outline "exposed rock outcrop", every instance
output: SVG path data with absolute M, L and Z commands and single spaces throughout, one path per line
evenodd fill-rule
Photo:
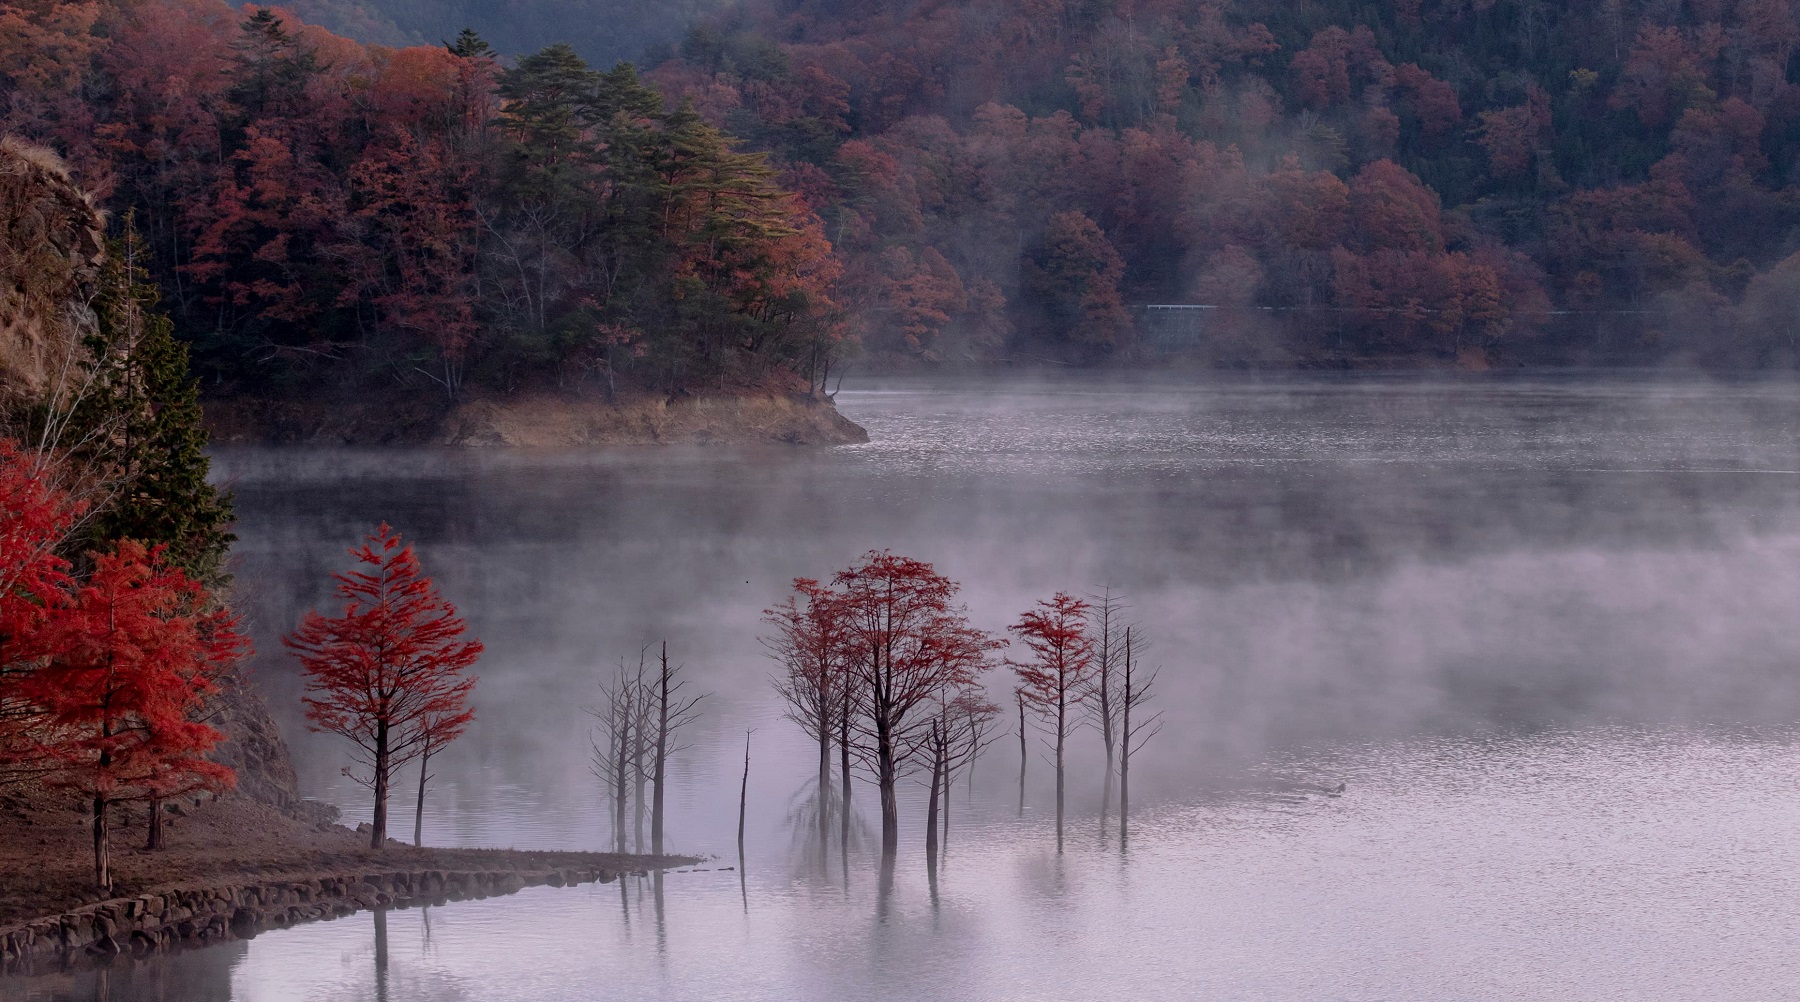
M 54 154 L 8 137 L 0 140 L 0 405 L 41 398 L 77 349 L 90 315 L 86 305 L 98 280 L 104 253 L 104 219 L 89 197 L 75 184 Z

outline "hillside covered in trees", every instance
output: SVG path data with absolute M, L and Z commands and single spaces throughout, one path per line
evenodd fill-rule
M 0 8 L 0 76 L 7 88 L 4 129 L 57 149 L 115 211 L 134 209 L 175 320 L 212 392 L 291 393 L 325 381 L 457 391 L 462 384 L 615 386 L 617 376 L 665 387 L 817 385 L 851 339 L 878 360 L 969 361 L 1032 357 L 1087 363 L 1145 359 L 1179 346 L 1217 364 L 1308 365 L 1694 362 L 1725 367 L 1789 365 L 1800 311 L 1800 65 L 1800 17 L 1786 0 L 1554 5 L 1531 0 L 1396 0 L 1368 5 L 1209 0 L 982 0 L 889 4 L 858 0 L 752 0 L 697 18 L 680 44 L 635 68 L 591 69 L 570 46 L 503 56 L 472 32 L 447 45 L 395 49 L 351 41 L 281 12 L 200 0 L 33 1 Z M 1142 305 L 1214 306 L 1174 341 Z M 399 24 L 401 0 L 356 8 Z

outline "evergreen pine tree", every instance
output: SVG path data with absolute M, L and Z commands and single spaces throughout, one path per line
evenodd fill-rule
M 77 408 L 72 424 L 78 459 L 97 468 L 115 486 L 76 542 L 79 549 L 94 548 L 99 540 L 134 539 L 150 547 L 165 545 L 168 562 L 209 586 L 224 583 L 224 558 L 235 537 L 228 529 L 234 519 L 230 497 L 208 482 L 209 467 L 197 379 L 190 372 L 187 346 L 174 338 L 172 321 L 157 310 L 159 295 L 140 265 L 141 243 L 129 215 L 122 236 L 111 244 L 95 304 L 96 330 L 87 340 L 92 387 Z

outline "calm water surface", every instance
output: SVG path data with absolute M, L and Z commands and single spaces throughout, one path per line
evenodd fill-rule
M 846 387 L 839 405 L 872 432 L 870 445 L 830 450 L 618 450 L 596 454 L 223 450 L 217 467 L 238 491 L 242 595 L 263 650 L 258 678 L 293 739 L 307 792 L 366 818 L 361 792 L 338 778 L 343 749 L 300 725 L 297 682 L 275 639 L 325 595 L 344 547 L 384 517 L 410 536 L 487 645 L 476 726 L 436 767 L 426 840 L 441 844 L 605 848 L 611 838 L 587 762 L 588 705 L 604 666 L 664 637 L 712 696 L 672 779 L 672 846 L 721 857 L 667 877 L 341 919 L 92 975 L 0 982 L 0 995 L 19 998 L 450 999 L 1771 998 L 1790 992 L 1800 959 L 1789 933 L 1800 921 L 1800 627 L 1800 392 L 1791 384 L 1625 379 L 1105 381 L 1075 377 L 1035 382 L 889 380 Z M 1121 589 L 1153 642 L 1168 725 L 1133 768 L 1144 811 L 1127 851 L 1098 829 L 1098 737 L 1076 736 L 1074 839 L 1060 856 L 1049 833 L 1050 772 L 1034 748 L 1023 816 L 1017 810 L 1018 745 L 1002 740 L 955 795 L 949 864 L 933 889 L 919 855 L 920 791 L 910 790 L 897 880 L 885 895 L 861 851 L 816 872 L 804 841 L 808 753 L 769 695 L 757 619 L 794 575 L 823 576 L 876 546 L 926 558 L 963 583 L 973 619 L 996 630 L 1049 590 Z M 734 870 L 737 781 L 746 730 L 753 741 L 748 868 Z

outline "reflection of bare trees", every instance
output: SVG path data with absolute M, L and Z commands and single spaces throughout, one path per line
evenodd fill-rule
M 851 805 L 845 805 L 838 785 L 830 782 L 822 789 L 812 780 L 808 780 L 790 797 L 783 819 L 784 826 L 790 833 L 789 851 L 795 866 L 824 874 L 829 872 L 830 849 L 835 845 L 846 869 L 848 856 L 851 851 L 861 852 L 867 847 L 871 830 L 867 819 Z

